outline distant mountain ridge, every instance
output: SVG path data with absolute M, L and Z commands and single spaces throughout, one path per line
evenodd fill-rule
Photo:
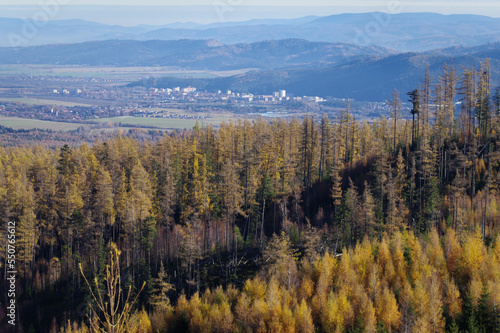
M 369 57 L 383 57 L 396 52 L 386 49 L 372 46 L 366 47 L 342 43 L 311 42 L 296 39 L 266 41 L 247 44 L 243 43 L 232 45 L 226 45 L 214 40 L 188 40 L 166 41 L 157 40 L 145 41 L 115 40 L 69 44 L 63 44 L 17 48 L 0 48 L 0 64 L 46 64 L 69 65 L 109 66 L 177 66 L 186 68 L 220 70 L 248 68 L 273 69 L 283 67 L 320 67 L 333 64 L 349 62 L 358 59 Z
M 203 25 L 192 23 L 176 23 L 157 27 L 144 25 L 133 27 L 113 26 L 80 20 L 50 21 L 30 36 L 23 35 L 23 29 L 33 21 L 25 20 L 0 18 L 0 46 L 28 46 L 65 43 L 75 43 L 115 39 L 130 40 L 145 40 L 214 39 L 226 44 L 251 43 L 267 40 L 300 39 L 317 42 L 339 42 L 363 46 L 374 45 L 404 51 L 425 51 L 438 48 L 444 48 L 456 45 L 469 46 L 481 45 L 490 42 L 500 41 L 500 18 L 475 15 L 445 15 L 430 13 L 404 13 L 391 15 L 383 13 L 362 13 L 358 14 L 343 14 L 321 17 L 311 16 L 295 19 L 274 19 L 254 20 L 243 22 L 228 22 Z

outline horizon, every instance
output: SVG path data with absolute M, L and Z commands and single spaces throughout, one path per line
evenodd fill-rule
M 489 3 L 484 1 L 472 8 L 464 2 L 458 3 L 454 6 L 443 6 L 441 1 L 433 6 L 428 5 L 423 6 L 421 2 L 409 4 L 396 0 L 382 4 L 366 6 L 356 5 L 343 6 L 339 5 L 327 6 L 313 5 L 309 6 L 291 5 L 287 6 L 281 5 L 231 5 L 221 1 L 216 1 L 211 5 L 140 5 L 118 5 L 102 4 L 62 5 L 46 7 L 50 5 L 3 5 L 0 0 L 1 17 L 22 19 L 33 18 L 47 7 L 52 14 L 49 20 L 54 21 L 79 19 L 109 25 L 119 25 L 129 27 L 140 25 L 160 26 L 176 23 L 193 23 L 203 25 L 218 23 L 242 22 L 263 19 L 297 19 L 309 16 L 318 16 L 323 17 L 332 15 L 383 12 L 391 14 L 408 13 L 432 13 L 446 15 L 477 15 L 500 19 L 500 4 Z M 99 6 L 98 12 L 94 9 Z

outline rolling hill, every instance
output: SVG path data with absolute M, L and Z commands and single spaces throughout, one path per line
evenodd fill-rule
M 214 39 L 226 44 L 252 43 L 268 40 L 295 39 L 303 39 L 316 42 L 329 42 L 355 44 L 362 46 L 374 45 L 394 49 L 405 52 L 414 51 L 422 51 L 459 45 L 464 46 L 473 46 L 491 42 L 500 41 L 500 18 L 475 15 L 445 15 L 430 13 L 402 13 L 398 14 L 372 13 L 358 13 L 356 14 L 343 14 L 321 17 L 311 16 L 295 19 L 252 20 L 241 22 L 226 22 L 204 25 L 192 23 L 180 23 L 161 26 L 145 26 L 126 27 L 115 25 L 107 25 L 80 20 L 50 21 L 27 36 L 23 32 L 27 25 L 35 25 L 38 23 L 28 20 L 0 18 L 0 46 L 31 46 L 48 44 L 75 43 L 115 39 L 128 40 L 147 40 Z
M 310 42 L 304 40 L 289 39 L 276 41 L 267 41 L 248 44 L 244 43 L 233 45 L 226 45 L 214 40 L 142 41 L 118 40 L 25 47 L 21 48 L 0 48 L 0 64 L 47 64 L 70 65 L 107 66 L 175 66 L 187 68 L 219 70 L 249 68 L 273 69 L 282 67 L 307 66 L 322 66 L 345 62 L 368 57 L 382 57 L 395 53 L 387 49 L 370 46 L 360 46 L 342 43 Z

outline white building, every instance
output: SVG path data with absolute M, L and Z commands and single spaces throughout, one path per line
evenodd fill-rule
M 191 93 L 196 91 L 196 88 L 194 87 L 189 87 L 191 86 L 183 88 L 183 93 Z

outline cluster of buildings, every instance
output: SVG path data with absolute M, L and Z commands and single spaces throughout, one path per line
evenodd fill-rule
M 239 102 L 252 102 L 275 103 L 286 101 L 311 101 L 316 103 L 326 101 L 323 98 L 315 96 L 293 97 L 295 96 L 289 94 L 284 89 L 274 92 L 270 95 L 255 95 L 251 93 L 243 93 L 233 92 L 231 89 L 224 92 L 220 90 L 216 93 L 211 93 L 201 92 L 194 87 L 189 87 L 184 88 L 178 87 L 162 89 L 154 88 L 150 88 L 147 94 L 152 97 L 157 96 L 163 96 L 167 99 L 173 100 L 186 99 L 193 101 L 199 100 L 222 101 L 226 101 L 233 100 Z
M 128 88 L 116 88 L 109 90 L 83 90 L 78 88 L 58 89 L 53 89 L 52 95 L 77 96 L 84 98 L 99 99 L 105 99 L 118 101 L 127 100 L 129 101 L 134 100 L 138 102 L 142 100 L 161 101 L 166 102 L 170 101 L 189 102 L 225 102 L 230 101 L 247 103 L 254 102 L 267 104 L 278 103 L 285 101 L 307 101 L 319 103 L 326 100 L 316 96 L 310 96 L 296 97 L 288 93 L 283 89 L 274 92 L 268 95 L 258 95 L 250 93 L 241 93 L 230 90 L 222 91 L 220 90 L 215 93 L 201 92 L 195 87 L 190 86 L 186 87 L 176 87 L 168 88 L 152 88 L 146 89 L 142 87 L 134 87 L 127 91 Z
M 61 91 L 57 89 L 53 89 L 53 94 L 56 95 L 80 95 L 82 94 L 82 90 L 81 89 L 71 90 L 65 89 L 61 90 Z

